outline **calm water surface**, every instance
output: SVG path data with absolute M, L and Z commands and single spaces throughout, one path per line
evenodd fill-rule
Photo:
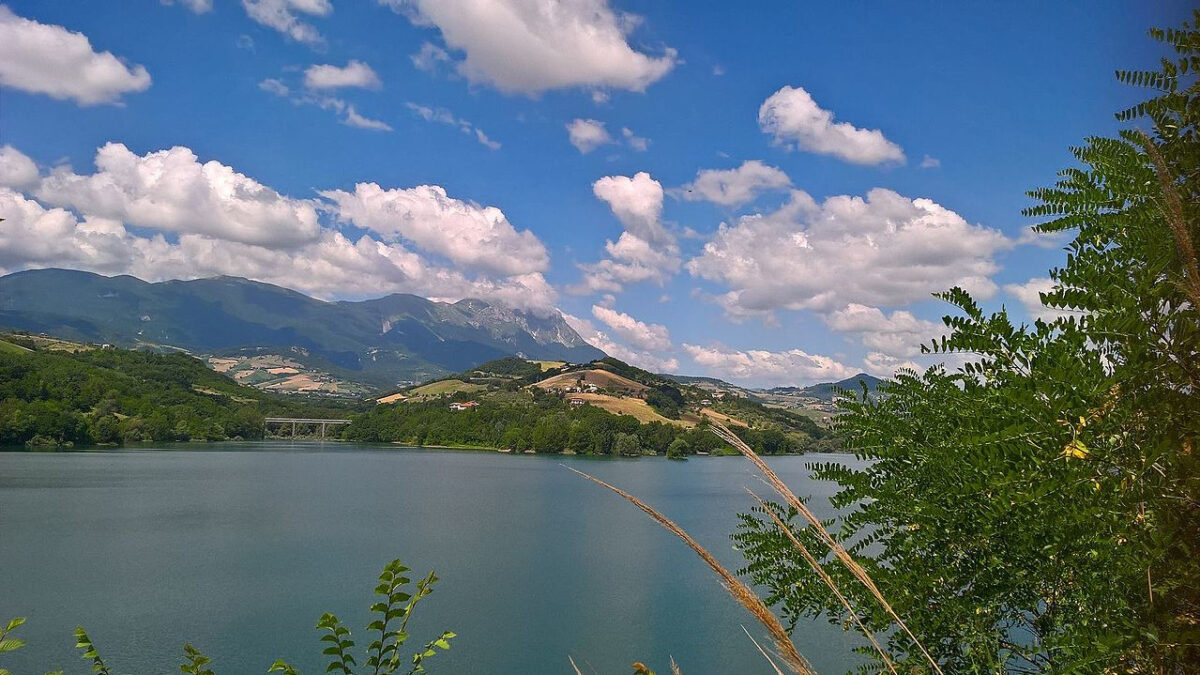
M 625 488 L 673 518 L 732 568 L 742 564 L 728 537 L 750 502 L 742 487 L 764 488 L 739 458 L 696 458 L 684 463 L 655 458 L 611 460 L 328 444 L 218 444 L 184 449 L 73 453 L 0 452 L 0 618 L 28 616 L 21 634 L 31 645 L 0 663 L 18 675 L 65 667 L 68 674 L 88 672 L 73 650 L 72 629 L 82 623 L 108 658 L 114 674 L 141 675 L 176 672 L 181 644 L 188 640 L 213 657 L 218 675 L 263 674 L 274 658 L 287 658 L 308 674 L 325 672 L 314 625 L 321 612 L 332 611 L 347 621 L 361 645 L 375 577 L 386 561 L 399 556 L 419 575 L 433 568 L 443 580 L 410 625 L 414 645 L 447 628 L 460 634 L 450 652 L 430 662 L 433 673 L 569 673 L 568 654 L 588 673 L 628 673 L 631 661 L 643 660 L 663 672 L 672 654 L 688 675 L 771 672 L 739 627 L 762 633 L 749 615 L 724 594 L 712 572 L 682 544 L 633 507 L 563 468 L 565 463 Z M 821 673 L 846 672 L 855 640 L 823 622 L 799 627 L 796 641 Z M 828 486 L 807 480 L 806 462 L 855 461 L 837 454 L 770 459 L 775 470 L 801 495 L 812 494 L 818 515 L 828 515 Z

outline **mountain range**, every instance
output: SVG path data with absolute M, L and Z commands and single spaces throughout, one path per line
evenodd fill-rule
M 0 327 L 125 347 L 173 348 L 208 355 L 280 354 L 345 379 L 385 388 L 403 381 L 417 381 L 467 369 L 486 361 L 510 355 L 582 363 L 606 356 L 584 341 L 557 312 L 543 317 L 470 298 L 447 304 L 404 293 L 369 300 L 327 302 L 274 285 L 228 276 L 183 281 L 175 280 L 152 283 L 129 276 L 106 277 L 88 272 L 58 269 L 20 271 L 0 278 Z

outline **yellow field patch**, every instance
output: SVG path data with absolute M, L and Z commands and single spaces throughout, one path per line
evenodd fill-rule
M 219 373 L 225 373 L 229 371 L 239 363 L 239 359 L 210 357 L 208 361 L 209 366 L 215 371 Z
M 316 380 L 311 376 L 306 374 L 299 374 L 291 376 L 280 382 L 273 382 L 262 386 L 263 389 L 282 391 L 301 392 L 315 392 L 322 391 L 337 392 L 337 385 L 330 383 L 323 383 Z
M 407 398 L 403 393 L 396 393 L 376 399 L 377 404 L 392 404 L 403 400 Z
M 559 361 L 532 360 L 531 363 L 535 363 L 539 365 L 543 372 L 559 368 L 566 365 L 567 362 Z
M 686 427 L 694 426 L 694 423 L 684 420 L 672 420 L 661 415 L 657 412 L 643 400 L 635 398 L 627 398 L 612 396 L 604 394 L 582 393 L 569 395 L 567 399 L 581 399 L 594 406 L 615 414 L 630 415 L 642 423 L 657 422 Z
M 91 350 L 98 348 L 95 346 L 54 338 L 41 335 L 23 334 L 16 336 L 33 342 L 37 350 L 45 351 L 61 351 L 73 353 Z

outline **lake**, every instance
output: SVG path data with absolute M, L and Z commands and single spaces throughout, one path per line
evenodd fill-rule
M 571 673 L 569 654 L 585 673 L 629 673 L 631 662 L 641 660 L 663 673 L 672 654 L 686 675 L 772 672 L 739 627 L 762 639 L 764 630 L 720 588 L 717 578 L 686 546 L 625 501 L 562 467 L 577 467 L 637 495 L 676 521 L 734 570 L 743 563 L 729 538 L 736 525 L 736 513 L 751 508 L 745 485 L 765 496 L 765 489 L 742 458 L 697 457 L 682 463 L 658 458 L 622 459 L 502 455 L 497 453 L 358 445 L 272 442 L 189 445 L 180 449 L 55 453 L 0 452 L 0 619 L 28 616 L 18 635 L 31 644 L 0 662 L 18 675 L 65 667 L 68 674 L 89 672 L 73 648 L 72 629 L 85 625 L 115 674 L 176 673 L 182 644 L 188 640 L 212 657 L 217 675 L 262 674 L 276 658 L 286 658 L 310 675 L 324 672 L 315 624 L 322 611 L 332 611 L 345 620 L 362 647 L 371 640 L 362 632 L 377 573 L 390 558 L 401 557 L 417 578 L 432 568 L 442 580 L 410 625 L 412 649 L 446 628 L 459 633 L 451 651 L 428 662 L 433 673 Z M 860 642 L 822 621 L 798 627 L 796 643 L 821 673 L 845 672 L 855 661 L 849 650 Z M 817 515 L 828 516 L 829 485 L 809 481 L 806 462 L 857 461 L 842 454 L 770 458 L 769 463 L 799 495 L 813 495 Z

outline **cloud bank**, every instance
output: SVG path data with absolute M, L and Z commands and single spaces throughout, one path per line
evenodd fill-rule
M 324 298 L 359 298 L 401 291 L 438 299 L 479 298 L 542 314 L 552 312 L 557 294 L 541 273 L 549 264 L 545 247 L 530 231 L 515 229 L 499 209 L 452 198 L 439 185 L 386 189 L 372 183 L 356 185 L 354 192 L 329 189 L 313 200 L 288 197 L 218 161 L 201 161 L 190 148 L 180 147 L 138 155 L 123 145 L 110 143 L 97 150 L 95 172 L 83 174 L 64 166 L 42 175 L 30 158 L 10 146 L 0 149 L 0 255 L 0 274 L 36 267 L 64 266 L 108 274 L 127 273 L 149 280 L 234 275 L 277 284 Z M 337 228 L 321 221 L 325 213 L 343 225 Z

